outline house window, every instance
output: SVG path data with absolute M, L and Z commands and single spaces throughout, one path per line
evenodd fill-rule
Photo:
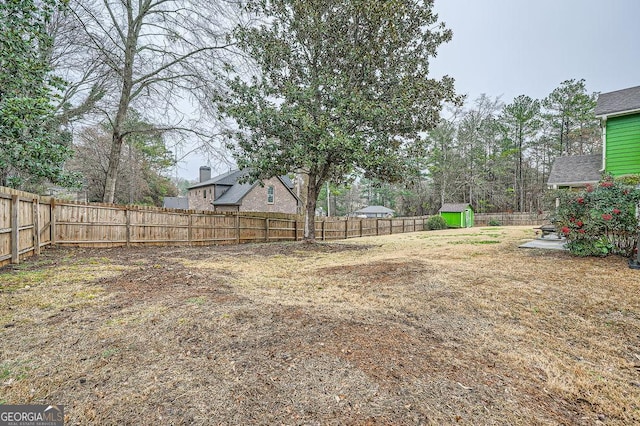
M 269 204 L 273 204 L 274 202 L 274 187 L 272 186 L 268 186 L 267 189 L 267 203 Z
M 206 199 L 207 197 L 207 193 L 206 188 L 203 192 L 203 198 Z

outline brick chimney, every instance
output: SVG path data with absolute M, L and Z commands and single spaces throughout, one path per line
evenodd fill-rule
M 211 168 L 208 166 L 201 166 L 199 170 L 199 181 L 200 183 L 211 179 Z

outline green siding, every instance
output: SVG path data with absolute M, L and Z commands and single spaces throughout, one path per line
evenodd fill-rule
M 462 222 L 463 214 L 458 212 L 442 212 L 441 215 L 445 220 L 447 222 L 448 226 L 454 228 L 458 228 L 462 227 Z
M 472 227 L 474 223 L 474 214 L 473 209 L 469 208 L 464 212 L 441 212 L 440 214 L 445 220 L 450 228 L 455 228 Z M 468 220 L 466 219 L 468 214 Z
M 640 114 L 626 116 L 609 118 L 606 123 L 606 171 L 614 176 L 640 173 Z

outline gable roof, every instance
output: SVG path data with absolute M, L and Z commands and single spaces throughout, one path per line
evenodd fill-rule
M 241 170 L 233 170 L 214 177 L 208 180 L 201 182 L 195 184 L 188 187 L 188 189 L 193 189 L 206 186 L 215 185 L 221 185 L 232 186 L 236 184 L 239 180 L 248 176 L 248 171 L 245 169 Z M 291 190 L 293 190 L 294 186 L 293 181 L 287 176 L 285 175 L 280 177 L 280 179 L 285 186 Z
M 471 208 L 473 210 L 472 206 L 470 204 L 466 203 L 444 203 L 440 209 L 439 212 L 464 212 L 467 208 Z
M 216 199 L 210 204 L 214 205 L 239 205 L 242 203 L 242 199 L 250 192 L 253 187 L 257 185 L 257 182 L 253 183 L 238 183 L 232 186 L 226 192 Z
M 216 205 L 242 205 L 242 200 L 258 183 L 258 181 L 241 183 L 239 182 L 250 175 L 247 169 L 241 170 L 233 170 L 210 179 L 193 185 L 188 188 L 189 190 L 214 185 L 230 186 L 221 196 L 214 200 L 211 204 Z M 294 187 L 293 182 L 286 176 L 277 177 L 292 196 L 299 202 L 301 202 L 293 191 Z
M 206 186 L 215 185 L 220 185 L 233 186 L 240 180 L 248 175 L 247 171 L 241 170 L 233 170 L 222 174 L 205 181 L 197 183 L 189 187 L 188 189 L 193 189 Z
M 367 207 L 360 209 L 355 212 L 357 214 L 393 214 L 394 210 L 391 209 L 383 206 L 367 206 Z
M 556 158 L 552 166 L 548 180 L 548 185 L 570 185 L 592 183 L 598 182 L 601 179 L 602 157 L 599 153 L 594 155 L 566 156 Z
M 605 117 L 609 115 L 618 115 L 636 112 L 640 112 L 640 86 L 638 86 L 611 92 L 599 94 L 595 111 L 595 115 L 598 117 Z

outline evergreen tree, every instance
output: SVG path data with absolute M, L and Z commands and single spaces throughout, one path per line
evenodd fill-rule
M 249 81 L 238 78 L 229 83 L 232 89 L 223 113 L 237 121 L 241 130 L 233 134 L 238 165 L 252 169 L 256 178 L 266 178 L 293 171 L 306 173 L 305 241 L 315 240 L 314 217 L 318 196 L 327 181 L 341 182 L 359 170 L 368 177 L 396 181 L 411 173 L 411 162 L 425 147 L 419 132 L 428 130 L 437 124 L 443 101 L 456 101 L 451 78 L 429 79 L 429 61 L 436 53 L 437 46 L 451 38 L 451 32 L 437 22 L 432 1 L 392 0 L 381 2 L 365 0 L 271 0 L 249 2 L 250 9 L 265 17 L 267 24 L 249 29 L 239 29 L 236 35 L 242 49 L 254 58 L 262 73 Z
M 48 56 L 51 52 L 52 38 L 47 32 L 47 25 L 55 11 L 65 6 L 65 2 L 54 0 L 11 0 L 0 2 L 0 86 L 0 185 L 29 189 L 47 180 L 65 186 L 76 184 L 76 177 L 64 171 L 64 163 L 71 155 L 70 134 L 61 130 L 55 115 L 54 102 L 59 91 L 63 89 L 65 84 L 62 80 L 52 75 Z

